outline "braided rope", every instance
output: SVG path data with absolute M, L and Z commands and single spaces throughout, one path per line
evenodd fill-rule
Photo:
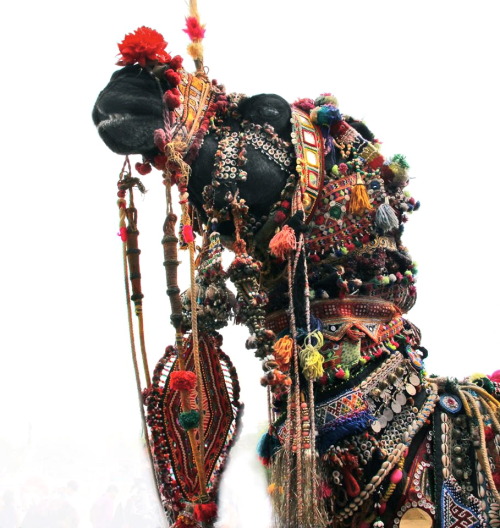
M 479 454 L 479 458 L 483 471 L 485 472 L 490 490 L 494 497 L 496 502 L 500 505 L 500 494 L 497 489 L 494 481 L 485 446 L 486 446 L 486 442 L 483 417 L 477 401 L 468 391 L 460 391 L 463 395 L 464 399 L 468 400 L 472 409 L 474 416 L 478 423 L 478 430 L 480 438 L 480 445 L 478 450 Z

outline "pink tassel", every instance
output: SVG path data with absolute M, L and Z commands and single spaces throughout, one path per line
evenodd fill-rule
M 183 238 L 186 243 L 189 243 L 194 242 L 195 238 L 194 237 L 193 230 L 191 225 L 186 225 L 182 227 L 182 232 Z
M 120 227 L 120 232 L 118 233 L 121 238 L 122 242 L 126 242 L 128 237 L 127 236 L 127 231 L 126 227 Z
M 296 239 L 294 230 L 290 226 L 286 225 L 271 239 L 269 246 L 271 254 L 279 258 L 283 259 L 292 251 L 296 248 Z

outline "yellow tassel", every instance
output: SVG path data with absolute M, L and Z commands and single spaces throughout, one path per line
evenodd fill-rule
M 366 211 L 372 209 L 367 191 L 362 178 L 360 175 L 358 175 L 356 185 L 352 188 L 351 193 L 349 204 L 349 213 L 356 215 L 360 215 Z
M 324 343 L 324 339 L 321 332 L 313 332 L 307 336 L 305 340 L 305 344 L 299 353 L 299 357 L 302 368 L 302 372 L 307 379 L 316 379 L 322 376 L 324 373 L 323 365 L 324 359 L 320 351 Z M 311 339 L 315 339 L 316 343 L 314 346 Z
M 188 54 L 195 60 L 202 60 L 203 56 L 203 47 L 201 42 L 191 42 L 187 47 Z
M 315 349 L 312 345 L 306 345 L 301 351 L 299 356 L 301 361 L 303 375 L 308 379 L 316 379 L 320 377 L 324 374 L 323 363 L 324 359 L 320 352 Z

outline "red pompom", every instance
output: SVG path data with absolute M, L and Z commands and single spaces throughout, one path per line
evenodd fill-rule
M 150 173 L 152 169 L 151 165 L 148 163 L 142 163 L 138 162 L 135 164 L 135 168 L 140 175 L 146 175 Z
M 488 443 L 489 442 L 493 440 L 495 436 L 495 432 L 493 430 L 491 426 L 486 426 L 484 429 L 485 439 Z
M 170 377 L 169 384 L 169 388 L 173 390 L 192 390 L 196 385 L 197 378 L 195 372 L 179 370 L 171 372 Z
M 344 163 L 341 163 L 338 168 L 339 168 L 340 173 L 344 175 L 346 174 L 348 170 L 348 166 Z
M 195 17 L 186 17 L 186 29 L 182 30 L 187 33 L 191 41 L 200 40 L 204 38 L 205 34 L 205 28 L 200 24 L 199 20 Z
M 173 69 L 167 69 L 165 73 L 165 77 L 168 83 L 174 87 L 176 87 L 180 84 L 181 78 L 181 76 Z
M 293 106 L 294 106 L 306 112 L 308 112 L 314 108 L 315 106 L 313 99 L 303 98 L 294 102 Z
M 124 39 L 118 46 L 121 56 L 117 64 L 121 66 L 132 65 L 137 63 L 143 67 L 149 62 L 155 62 L 166 63 L 170 61 L 171 57 L 165 50 L 167 43 L 161 34 L 154 30 L 144 26 L 131 33 L 126 35 Z
M 162 152 L 165 150 L 166 143 L 166 141 L 167 143 L 165 130 L 161 129 L 156 129 L 153 134 L 153 138 L 155 146 Z
M 500 472 L 497 472 L 493 473 L 493 480 L 497 489 L 500 489 Z
M 194 504 L 194 515 L 195 519 L 202 522 L 206 522 L 211 520 L 215 518 L 217 514 L 217 505 L 213 502 L 203 504 Z
M 181 56 L 177 55 L 171 59 L 169 63 L 172 69 L 173 68 L 175 70 L 179 70 L 182 66 L 183 62 L 183 58 Z
M 286 218 L 286 214 L 282 211 L 277 211 L 274 216 L 274 219 L 276 223 L 280 223 L 284 222 Z
M 177 89 L 170 89 L 172 90 L 167 90 L 164 95 L 164 101 L 169 109 L 172 110 L 181 106 L 182 102 L 181 101 L 180 95 L 175 94 L 173 91 Z

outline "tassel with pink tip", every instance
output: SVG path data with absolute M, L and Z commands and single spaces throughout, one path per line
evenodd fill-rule
M 288 254 L 292 251 L 296 249 L 296 238 L 294 230 L 290 226 L 286 225 L 277 233 L 276 233 L 269 243 L 269 247 L 271 254 L 278 258 L 285 259 Z

